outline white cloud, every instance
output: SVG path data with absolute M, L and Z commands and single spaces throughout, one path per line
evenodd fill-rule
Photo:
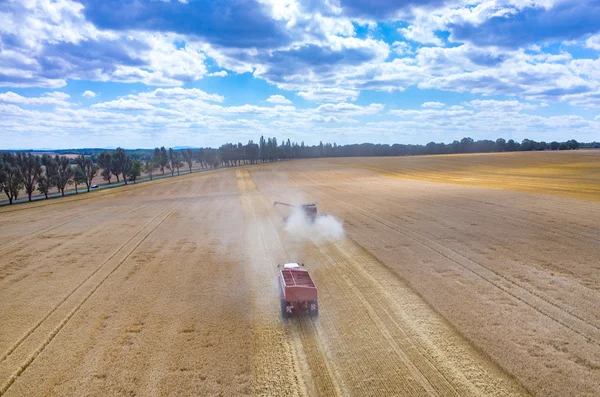
M 92 109 L 107 110 L 133 111 L 153 110 L 156 109 L 155 107 L 146 103 L 140 102 L 135 100 L 119 98 L 117 100 L 99 103 L 91 106 Z
M 467 103 L 468 106 L 479 109 L 489 111 L 517 112 L 524 110 L 532 110 L 537 108 L 538 106 L 534 104 L 522 102 L 515 100 L 507 100 L 503 101 L 495 100 L 473 100 Z
M 600 50 L 600 34 L 597 34 L 590 37 L 586 40 L 586 47 L 598 50 Z
M 374 103 L 366 107 L 348 103 L 339 103 L 333 104 L 324 104 L 317 107 L 314 111 L 321 113 L 335 114 L 358 115 L 371 115 L 379 113 L 383 111 L 385 106 L 382 104 L 378 104 Z
M 83 97 L 88 98 L 92 98 L 96 97 L 97 94 L 92 91 L 88 90 L 86 90 L 82 95 Z
M 226 77 L 228 75 L 227 71 L 223 70 L 220 71 L 207 74 L 209 75 L 207 76 L 216 77 Z
M 341 88 L 333 87 L 329 88 L 321 87 L 311 88 L 309 91 L 300 91 L 297 95 L 307 100 L 321 102 L 343 102 L 349 100 L 354 101 L 358 98 L 359 94 L 359 90 L 353 90 Z
M 224 97 L 218 94 L 209 94 L 199 89 L 193 88 L 187 89 L 179 87 L 175 87 L 173 88 L 159 88 L 153 91 L 140 93 L 126 96 L 130 99 L 147 103 L 157 104 L 160 103 L 172 103 L 176 101 L 189 100 L 199 101 L 220 102 L 224 102 Z
M 81 107 L 27 108 L 36 99 L 20 96 L 19 103 L 0 103 L 0 139 L 5 147 L 56 147 L 58 142 L 68 142 L 73 146 L 99 145 L 109 141 L 114 145 L 129 147 L 153 147 L 157 145 L 218 145 L 226 141 L 245 142 L 260 135 L 284 137 L 313 144 L 320 140 L 341 143 L 373 141 L 393 143 L 425 143 L 432 140 L 449 142 L 466 136 L 494 139 L 500 136 L 513 139 L 560 140 L 572 137 L 581 141 L 595 140 L 600 126 L 599 119 L 587 120 L 579 116 L 565 115 L 545 117 L 527 113 L 533 105 L 528 102 L 488 100 L 484 99 L 467 102 L 462 106 L 453 106 L 440 108 L 396 109 L 386 113 L 384 104 L 329 103 L 307 108 L 296 108 L 290 105 L 258 106 L 248 104 L 239 106 L 224 106 L 218 102 L 194 98 L 212 96 L 199 90 L 190 92 L 182 88 L 159 89 L 85 107 Z
M 0 94 L 0 103 L 8 103 L 24 105 L 28 105 L 39 106 L 43 105 L 62 106 L 69 106 L 67 100 L 70 96 L 68 94 L 60 92 L 53 92 L 47 93 L 40 97 L 24 97 L 20 95 L 10 91 Z
M 49 87 L 60 87 L 66 85 L 66 79 L 105 81 L 138 82 L 154 85 L 181 85 L 185 82 L 200 79 L 206 74 L 205 55 L 191 47 L 176 48 L 174 42 L 183 38 L 169 33 L 125 32 L 99 29 L 85 19 L 84 6 L 75 1 L 63 0 L 30 0 L 10 2 L 0 10 L 0 19 L 5 22 L 0 29 L 0 74 L 3 86 L 26 87 L 30 86 Z M 3 36 L 11 37 L 6 41 Z
M 392 43 L 391 47 L 394 53 L 398 54 L 399 55 L 404 56 L 413 54 L 412 48 L 410 44 L 406 42 L 399 42 L 397 41 Z
M 428 108 L 441 108 L 446 106 L 447 105 L 441 102 L 426 102 L 422 104 L 421 107 Z
M 266 99 L 266 101 L 275 104 L 291 104 L 292 102 L 283 96 L 281 95 L 271 95 L 270 97 Z

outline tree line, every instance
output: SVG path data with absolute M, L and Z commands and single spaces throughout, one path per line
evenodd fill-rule
M 0 152 L 0 189 L 5 192 L 11 204 L 17 199 L 20 191 L 24 189 L 30 202 L 35 189 L 47 198 L 51 189 L 55 188 L 64 196 L 66 187 L 73 185 L 78 194 L 78 186 L 85 185 L 89 193 L 94 178 L 99 172 L 104 180 L 110 185 L 114 180 L 125 183 L 134 182 L 145 172 L 151 181 L 156 173 L 164 174 L 168 171 L 172 176 L 186 169 L 191 173 L 194 163 L 200 164 L 200 168 L 210 168 L 235 166 L 302 158 L 339 157 L 394 156 L 525 151 L 544 150 L 576 150 L 583 147 L 590 148 L 600 148 L 600 142 L 580 143 L 573 139 L 563 142 L 538 142 L 528 139 L 518 142 L 511 139 L 483 140 L 476 141 L 467 137 L 449 144 L 430 142 L 425 145 L 385 144 L 373 144 L 369 143 L 341 145 L 328 143 L 311 146 L 286 140 L 279 143 L 275 137 L 265 139 L 262 135 L 257 144 L 251 139 L 247 144 L 237 143 L 226 143 L 218 148 L 178 149 L 159 147 L 148 149 L 125 150 L 121 148 L 111 151 L 103 149 L 80 149 L 78 157 L 72 159 L 58 154 L 53 157 L 46 154 L 40 156 L 30 152 Z
M 36 190 L 47 198 L 52 188 L 56 188 L 63 197 L 68 186 L 74 185 L 76 194 L 79 190 L 79 186 L 86 185 L 88 193 L 93 185 L 93 180 L 102 167 L 101 163 L 93 160 L 90 156 L 80 155 L 73 160 L 65 156 L 58 155 L 52 156 L 45 154 L 40 156 L 30 153 L 22 152 L 12 153 L 3 151 L 0 155 L 0 188 L 7 196 L 10 204 L 19 197 L 20 192 L 24 189 L 30 202 L 33 194 Z M 112 158 L 110 172 L 115 172 L 121 175 L 127 185 L 127 177 L 134 182 L 141 174 L 142 162 L 138 160 L 133 160 L 126 153 L 124 149 L 118 148 L 111 157 Z M 107 171 L 103 168 L 102 175 Z

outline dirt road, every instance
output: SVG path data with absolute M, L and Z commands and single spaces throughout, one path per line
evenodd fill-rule
M 560 395 L 585 373 L 590 383 L 579 383 L 579 394 L 593 394 L 592 383 L 599 378 L 593 367 L 598 351 L 598 313 L 593 304 L 598 285 L 587 267 L 593 259 L 574 241 L 595 239 L 594 215 L 551 230 L 537 231 L 544 217 L 502 218 L 510 212 L 552 211 L 563 203 L 547 197 L 540 201 L 518 192 L 498 199 L 498 191 L 394 179 L 365 169 L 352 169 L 332 162 L 295 162 L 209 172 L 98 193 L 84 198 L 0 209 L 0 250 L 0 394 L 5 395 L 374 395 L 526 395 L 528 389 L 535 394 Z M 320 316 L 281 320 L 276 280 L 278 263 L 304 260 L 319 288 Z M 285 231 L 281 210 L 272 206 L 273 201 L 303 198 L 317 199 L 321 208 L 344 221 L 346 238 L 325 242 L 313 238 L 298 240 Z M 557 222 L 596 205 L 573 200 Z M 518 269 L 512 260 L 529 249 L 516 236 L 529 232 L 533 243 Z M 562 255 L 576 255 L 576 263 L 566 275 Z M 560 254 L 545 252 L 544 239 L 565 251 Z M 522 205 L 513 207 L 507 197 L 521 200 Z M 504 207 L 491 206 L 492 199 L 504 203 Z M 531 263 L 532 255 L 548 264 Z M 495 254 L 483 250 L 493 246 Z M 586 281 L 588 289 L 577 288 Z

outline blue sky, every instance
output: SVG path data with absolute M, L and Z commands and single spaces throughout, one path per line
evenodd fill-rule
M 432 141 L 450 142 L 468 135 L 476 139 L 525 138 L 550 141 L 574 138 L 583 141 L 600 140 L 600 0 L 220 0 L 0 0 L 0 148 L 148 147 L 161 146 L 214 146 L 226 142 L 246 142 L 264 135 L 311 144 L 326 142 L 426 143 Z

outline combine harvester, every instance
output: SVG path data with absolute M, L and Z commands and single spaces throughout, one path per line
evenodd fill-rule
M 311 316 L 318 316 L 317 288 L 307 270 L 302 268 L 296 263 L 288 263 L 283 265 L 283 269 L 280 271 L 279 282 L 281 297 L 281 310 L 283 318 L 288 318 L 297 313 L 307 313 Z
M 296 205 L 291 204 L 282 202 L 275 201 L 274 206 L 279 205 L 277 204 L 294 208 L 301 208 L 307 218 L 313 223 L 314 223 L 317 217 L 327 216 L 327 213 L 319 213 L 317 209 L 316 202 L 312 203 Z M 283 219 L 286 223 L 289 218 L 289 216 L 285 216 Z

